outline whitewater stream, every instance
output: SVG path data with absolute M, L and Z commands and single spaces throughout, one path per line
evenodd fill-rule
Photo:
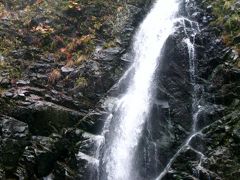
M 132 74 L 128 81 L 130 81 L 125 94 L 117 100 L 114 114 L 111 115 L 111 119 L 114 123 L 114 128 L 111 128 L 110 136 L 108 145 L 105 149 L 102 159 L 102 165 L 105 166 L 103 175 L 99 179 L 116 180 L 131 180 L 138 179 L 134 169 L 133 158 L 136 152 L 136 148 L 142 133 L 144 124 L 149 114 L 153 92 L 152 88 L 154 84 L 154 76 L 157 68 L 161 61 L 161 54 L 165 43 L 168 37 L 175 31 L 174 24 L 179 5 L 177 0 L 158 0 L 153 6 L 153 7 L 140 26 L 135 36 L 133 44 L 133 50 L 134 58 L 132 66 L 130 67 Z
M 97 136 L 85 133 L 86 137 L 95 143 L 96 149 L 95 157 L 88 156 L 81 152 L 77 155 L 82 159 L 87 160 L 92 167 L 90 171 L 90 180 L 140 180 L 148 178 L 159 180 L 163 178 L 171 171 L 171 167 L 180 153 L 189 147 L 200 156 L 198 168 L 202 168 L 201 164 L 205 156 L 199 151 L 191 147 L 190 143 L 195 136 L 201 136 L 201 129 L 198 129 L 198 116 L 206 108 L 199 104 L 200 98 L 197 93 L 198 89 L 201 88 L 197 83 L 196 79 L 197 75 L 197 70 L 195 46 L 195 37 L 200 31 L 198 23 L 187 18 L 181 14 L 183 2 L 186 8 L 191 1 L 169 0 L 157 0 L 153 5 L 148 14 L 140 25 L 133 39 L 132 46 L 132 63 L 128 69 L 113 89 L 119 88 L 123 82 L 125 91 L 121 90 L 120 95 L 104 100 L 103 106 L 108 108 L 109 115 L 106 117 L 104 126 L 101 135 Z M 164 69 L 164 65 L 166 49 L 165 49 L 168 38 L 179 32 L 182 34 L 180 42 L 185 49 L 187 55 L 184 59 L 188 65 L 189 82 L 192 90 L 190 99 L 190 103 L 192 104 L 189 118 L 191 122 L 192 126 L 189 134 L 176 149 L 171 152 L 169 157 L 165 158 L 163 152 L 159 152 L 160 141 L 152 138 L 150 134 L 150 141 L 146 140 L 145 144 L 140 144 L 146 135 L 146 131 L 152 131 L 148 120 L 151 118 L 154 101 L 157 82 L 156 81 L 159 77 L 159 70 Z M 162 107 L 168 109 L 168 113 L 170 118 L 170 111 L 168 102 L 158 100 Z M 141 153 L 138 152 L 140 147 Z M 163 121 L 160 117 L 159 121 Z M 144 157 L 137 157 L 140 155 Z

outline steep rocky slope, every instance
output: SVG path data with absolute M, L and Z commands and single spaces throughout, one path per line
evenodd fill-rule
M 91 156 L 94 152 L 93 141 L 101 131 L 106 112 L 101 100 L 106 96 L 116 97 L 123 87 L 111 88 L 121 76 L 131 60 L 128 53 L 133 33 L 147 11 L 152 1 L 136 0 L 103 1 L 93 0 L 19 0 L 0 0 L 0 151 L 0 179 L 40 179 L 47 176 L 57 179 L 84 179 L 89 178 L 89 162 L 94 161 Z M 238 180 L 240 176 L 240 120 L 240 83 L 239 56 L 240 50 L 239 31 L 239 11 L 240 5 L 237 0 L 195 1 L 190 1 L 190 5 L 182 11 L 192 20 L 196 21 L 200 24 L 201 30 L 196 36 L 197 83 L 200 87 L 196 93 L 203 110 L 198 116 L 198 130 L 202 132 L 192 139 L 189 146 L 183 149 L 175 158 L 163 179 L 215 179 Z M 137 155 L 136 160 L 142 178 L 151 179 L 159 174 L 189 136 L 192 128 L 191 99 L 193 91 L 189 76 L 189 68 L 187 48 L 181 41 L 182 35 L 181 29 L 168 39 L 165 50 L 164 61 L 157 77 L 156 97 L 150 119 L 147 124 L 138 149 L 139 153 L 146 152 L 145 156 Z M 78 156 L 79 148 L 82 154 Z
M 56 179 L 77 179 L 82 177 L 82 173 L 79 169 L 83 165 L 76 160 L 79 147 L 84 139 L 82 135 L 84 131 L 94 131 L 94 120 L 90 121 L 83 118 L 93 109 L 97 107 L 98 102 L 119 78 L 128 63 L 126 58 L 119 58 L 126 52 L 135 29 L 151 3 L 139 0 L 121 1 L 114 2 L 106 0 L 101 1 L 95 0 L 59 0 L 55 1 L 47 0 L 10 1 L 0 0 L 0 7 L 0 100 L 0 129 L 1 140 L 0 150 L 1 154 L 0 161 L 0 179 L 38 179 L 52 174 Z
M 240 176 L 239 141 L 240 122 L 239 109 L 240 105 L 239 101 L 240 93 L 239 89 L 240 85 L 239 52 L 239 36 L 240 31 L 239 27 L 240 23 L 239 18 L 239 1 L 207 1 L 196 1 L 193 10 L 192 18 L 198 21 L 202 27 L 201 33 L 197 37 L 196 42 L 198 78 L 198 85 L 204 88 L 197 93 L 200 95 L 199 104 L 203 109 L 198 115 L 198 125 L 199 133 L 191 140 L 190 145 L 181 150 L 175 158 L 170 169 L 163 179 L 216 179 L 237 180 Z

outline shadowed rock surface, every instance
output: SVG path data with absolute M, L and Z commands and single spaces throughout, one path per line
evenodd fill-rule
M 54 179 L 79 179 L 96 178 L 96 159 L 93 158 L 108 111 L 105 104 L 111 102 L 126 86 L 124 82 L 114 86 L 132 61 L 130 51 L 133 34 L 151 5 L 152 1 L 134 0 L 112 2 L 112 1 L 46 0 L 10 1 L 0 0 L 0 143 L 0 179 L 41 179 L 48 176 Z M 201 30 L 196 36 L 195 42 L 197 66 L 197 84 L 199 88 L 196 93 L 200 104 L 204 109 L 198 116 L 197 129 L 202 132 L 193 138 L 188 146 L 178 154 L 163 179 L 169 180 L 174 179 L 215 179 L 238 180 L 240 176 L 240 156 L 239 152 L 240 136 L 240 68 L 240 63 L 239 18 L 235 18 L 239 8 L 238 1 L 197 1 L 190 1 L 188 8 L 181 11 L 190 19 L 199 23 Z M 169 161 L 184 143 L 191 133 L 192 123 L 192 101 L 193 91 L 189 76 L 189 68 L 187 48 L 182 41 L 182 28 L 169 37 L 165 46 L 164 60 L 157 74 L 156 94 L 151 115 L 147 123 L 139 145 L 136 160 L 142 179 L 154 179 L 163 171 Z M 147 152 L 143 157 L 142 152 Z

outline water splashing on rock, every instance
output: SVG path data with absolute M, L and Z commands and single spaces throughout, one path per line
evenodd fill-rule
M 129 85 L 126 92 L 117 102 L 114 114 L 113 113 L 112 121 L 113 127 L 106 137 L 108 141 L 105 145 L 102 159 L 103 171 L 100 179 L 117 180 L 128 180 L 138 179 L 134 169 L 133 160 L 138 143 L 141 136 L 144 124 L 148 116 L 151 107 L 152 91 L 152 87 L 154 83 L 154 78 L 155 72 L 161 58 L 161 53 L 167 39 L 174 31 L 174 21 L 178 8 L 178 2 L 175 0 L 158 0 L 139 28 L 134 39 L 133 47 L 134 61 L 131 68 L 133 73 L 129 80 Z

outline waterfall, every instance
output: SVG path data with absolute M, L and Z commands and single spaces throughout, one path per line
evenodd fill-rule
M 199 114 L 205 109 L 199 103 L 200 99 L 197 94 L 198 89 L 202 87 L 197 84 L 196 79 L 197 74 L 196 69 L 197 68 L 196 61 L 195 38 L 196 34 L 200 32 L 200 30 L 198 22 L 192 21 L 191 20 L 184 17 L 178 19 L 178 23 L 179 21 L 182 27 L 183 27 L 186 38 L 183 39 L 183 42 L 186 44 L 188 52 L 189 70 L 190 82 L 192 86 L 192 128 L 190 136 L 187 139 L 180 147 L 177 151 L 172 157 L 167 164 L 164 169 L 156 179 L 156 180 L 160 180 L 165 177 L 165 176 L 170 170 L 172 165 L 181 152 L 183 152 L 186 148 L 190 149 L 200 156 L 199 162 L 197 166 L 197 171 L 201 169 L 203 169 L 202 164 L 203 159 L 205 159 L 205 155 L 201 152 L 193 148 L 190 144 L 190 143 L 194 137 L 198 136 L 202 136 L 201 130 L 198 130 L 197 126 L 198 120 L 198 118 Z M 186 0 L 185 2 L 187 5 L 190 1 Z M 196 171 L 196 176 L 198 176 L 198 171 L 197 173 Z M 186 24 L 187 21 L 188 27 Z
M 143 126 L 148 116 L 151 106 L 151 100 L 153 92 L 152 88 L 154 84 L 153 80 L 155 72 L 161 58 L 161 53 L 167 39 L 174 31 L 174 20 L 179 7 L 178 0 L 158 0 L 154 5 L 150 12 L 140 26 L 134 38 L 133 47 L 134 60 L 132 65 L 130 68 L 133 72 L 132 76 L 128 79 L 128 86 L 126 92 L 117 100 L 115 111 L 111 114 L 112 118 L 113 128 L 110 128 L 106 141 L 109 141 L 105 146 L 103 150 L 102 165 L 105 167 L 102 174 L 106 174 L 99 179 L 116 180 L 132 180 L 137 179 L 134 170 L 133 160 L 135 153 L 143 128 Z
M 191 81 L 193 91 L 192 92 L 192 118 L 193 122 L 192 129 L 192 133 L 196 133 L 197 124 L 198 118 L 199 113 L 202 111 L 202 107 L 199 105 L 198 100 L 199 100 L 196 93 L 198 88 L 199 88 L 196 82 L 196 77 L 197 75 L 196 70 L 197 64 L 196 66 L 196 61 L 195 42 L 195 37 L 198 32 L 200 32 L 200 29 L 198 23 L 185 18 L 184 18 L 182 22 L 184 29 L 185 34 L 187 37 L 187 38 L 183 40 L 187 46 L 188 50 L 189 60 L 189 65 L 190 83 Z M 190 25 L 189 30 L 190 28 L 190 32 L 188 32 L 185 22 L 186 21 L 188 21 Z

